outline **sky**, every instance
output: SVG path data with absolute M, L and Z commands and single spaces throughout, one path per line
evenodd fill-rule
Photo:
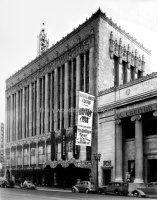
M 50 47 L 69 33 L 75 28 L 76 28 L 100 8 L 105 13 L 107 17 L 112 18 L 112 21 L 118 25 L 136 39 L 147 48 L 151 51 L 151 72 L 157 71 L 157 65 L 154 58 L 157 57 L 157 0 L 43 0 L 0 0 L 0 77 L 0 122 L 5 122 L 5 91 L 6 87 L 5 80 L 37 57 L 37 37 L 42 27 L 42 23 L 45 23 L 45 29 L 49 41 Z

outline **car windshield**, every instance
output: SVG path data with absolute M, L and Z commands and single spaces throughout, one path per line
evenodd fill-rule
M 31 181 L 27 181 L 27 183 L 33 183 Z

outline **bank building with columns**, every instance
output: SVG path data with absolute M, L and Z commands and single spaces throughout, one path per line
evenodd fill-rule
M 38 38 L 38 56 L 28 64 L 6 80 L 6 117 L 5 140 L 5 148 L 6 162 L 5 166 L 6 178 L 18 182 L 26 180 L 30 180 L 41 186 L 62 186 L 65 181 L 68 187 L 75 184 L 77 179 L 86 180 L 90 180 L 101 185 L 105 185 L 114 180 L 119 181 L 126 180 L 126 174 L 130 173 L 130 182 L 140 183 L 157 180 L 157 170 L 155 167 L 157 164 L 157 138 L 156 115 L 157 101 L 156 96 L 157 74 L 155 73 L 148 75 L 150 68 L 150 51 L 123 30 L 109 18 L 99 8 L 92 16 L 55 44 L 50 47 L 44 27 L 42 29 Z M 86 146 L 76 145 L 76 138 L 79 100 L 78 95 L 79 91 L 95 96 L 91 140 L 91 146 Z M 101 155 L 99 162 L 95 156 L 99 154 Z

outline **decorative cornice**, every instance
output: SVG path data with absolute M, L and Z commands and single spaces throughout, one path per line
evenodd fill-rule
M 78 55 L 94 46 L 94 34 L 92 34 L 80 42 L 71 47 L 69 50 L 64 52 L 47 63 L 43 62 L 44 64 L 42 65 L 38 63 L 39 68 L 34 73 L 29 75 L 29 76 L 22 80 L 12 85 L 9 85 L 7 84 L 6 92 L 7 96 L 8 96 L 12 94 L 26 86 L 35 81 L 39 78 L 50 72 L 56 68 L 59 67 L 64 64 L 69 60 L 74 58 Z M 42 63 L 39 61 L 38 61 L 38 62 Z M 36 63 L 37 65 L 37 62 Z

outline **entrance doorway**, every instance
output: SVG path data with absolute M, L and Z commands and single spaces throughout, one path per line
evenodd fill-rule
M 148 161 L 148 182 L 157 182 L 157 159 L 151 159 L 149 160 Z
M 103 185 L 108 185 L 109 182 L 111 182 L 111 169 L 106 169 L 104 170 L 103 171 Z

